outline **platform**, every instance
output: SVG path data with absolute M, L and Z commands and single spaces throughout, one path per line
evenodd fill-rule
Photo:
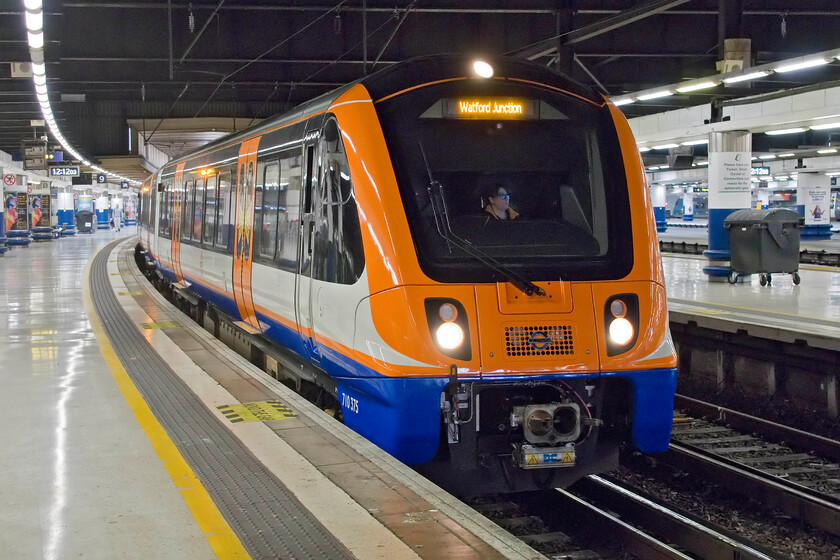
M 800 265 L 801 285 L 795 286 L 789 274 L 774 274 L 771 285 L 762 287 L 756 274 L 745 283 L 709 282 L 702 269 L 709 261 L 701 256 L 662 254 L 664 266 L 670 321 L 680 323 L 695 322 L 698 326 L 730 332 L 744 331 L 751 336 L 793 343 L 800 339 L 810 346 L 840 351 L 840 269 L 813 265 Z
M 348 429 L 225 346 L 154 292 L 133 265 L 133 239 L 116 242 L 118 233 L 105 231 L 14 251 L 5 256 L 0 273 L 4 296 L 0 303 L 0 334 L 8 343 L 0 361 L 5 390 L 0 395 L 3 414 L 3 466 L 0 550 L 14 558 L 353 558 L 539 558 L 543 556 Z

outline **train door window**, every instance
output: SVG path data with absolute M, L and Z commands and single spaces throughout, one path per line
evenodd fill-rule
M 192 224 L 193 230 L 192 239 L 198 243 L 200 243 L 202 238 L 202 218 L 204 210 L 204 202 L 206 179 L 203 178 L 196 181 L 195 187 L 194 208 Z
M 277 242 L 277 220 L 279 201 L 280 184 L 279 162 L 275 160 L 265 164 L 263 178 L 262 214 L 260 232 L 260 256 L 274 260 Z
M 266 165 L 265 160 L 258 163 L 256 178 L 253 174 L 253 163 L 249 161 L 248 165 L 249 181 L 254 181 L 254 202 L 252 228 L 252 255 L 257 258 L 263 254 L 263 242 L 265 241 L 262 222 L 264 206 L 264 199 L 263 186 L 264 172 Z
M 321 181 L 318 189 L 316 239 L 313 276 L 329 282 L 344 284 L 353 284 L 358 280 L 364 267 L 364 257 L 359 218 L 346 155 L 336 120 L 332 118 L 327 121 L 319 144 L 318 157 L 321 170 Z
M 277 219 L 277 241 L 276 260 L 280 268 L 292 272 L 296 271 L 300 221 L 300 211 L 302 176 L 302 156 L 298 152 L 281 158 L 279 169 L 280 173 L 277 203 L 278 208 Z
M 233 226 L 231 218 L 231 211 L 232 207 L 231 200 L 232 193 L 231 188 L 231 172 L 226 172 L 219 175 L 219 193 L 217 214 L 218 216 L 218 222 L 216 240 L 216 246 L 226 249 L 228 248 Z
M 153 184 L 150 188 L 149 194 L 151 203 L 150 204 L 149 217 L 148 223 L 149 227 L 149 231 L 152 232 L 154 226 L 157 213 L 157 205 L 158 194 L 156 185 L 153 181 Z
M 193 229 L 192 224 L 193 201 L 195 190 L 195 182 L 191 180 L 185 182 L 184 196 L 181 211 L 181 240 L 190 240 Z
M 217 186 L 218 175 L 211 175 L 207 180 L 205 192 L 204 224 L 203 233 L 203 243 L 208 246 L 212 245 L 215 237 L 217 202 L 218 199 Z

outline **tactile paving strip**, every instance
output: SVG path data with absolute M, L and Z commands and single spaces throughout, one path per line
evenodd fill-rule
M 118 357 L 151 409 L 207 490 L 222 513 L 252 557 L 262 559 L 292 558 L 341 559 L 353 557 L 298 501 L 287 488 L 268 471 L 218 420 L 154 351 L 120 306 L 111 287 L 107 271 L 108 257 L 118 242 L 108 246 L 97 255 L 91 267 L 90 285 L 94 307 Z

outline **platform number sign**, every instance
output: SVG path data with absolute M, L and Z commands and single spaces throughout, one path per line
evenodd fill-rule
M 15 175 L 11 174 L 8 174 L 4 175 L 3 180 L 5 186 L 14 186 L 16 183 L 16 179 Z
M 97 183 L 107 183 L 107 175 L 105 174 L 97 174 L 96 179 Z

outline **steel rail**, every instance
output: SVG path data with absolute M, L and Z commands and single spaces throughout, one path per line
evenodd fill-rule
M 825 496 L 805 487 L 737 462 L 683 443 L 676 443 L 672 440 L 668 453 L 661 459 L 666 463 L 685 471 L 698 474 L 704 478 L 733 492 L 753 499 L 781 510 L 792 518 L 798 519 L 814 527 L 840 536 L 840 504 L 832 501 Z
M 791 447 L 807 452 L 811 451 L 822 457 L 840 463 L 840 442 L 801 430 L 773 422 L 730 409 L 712 404 L 689 397 L 677 394 L 674 401 L 674 407 L 686 410 L 692 416 L 699 417 L 716 418 L 720 421 L 724 422 L 736 430 L 748 432 L 758 432 L 768 440 L 776 442 L 784 442 Z

